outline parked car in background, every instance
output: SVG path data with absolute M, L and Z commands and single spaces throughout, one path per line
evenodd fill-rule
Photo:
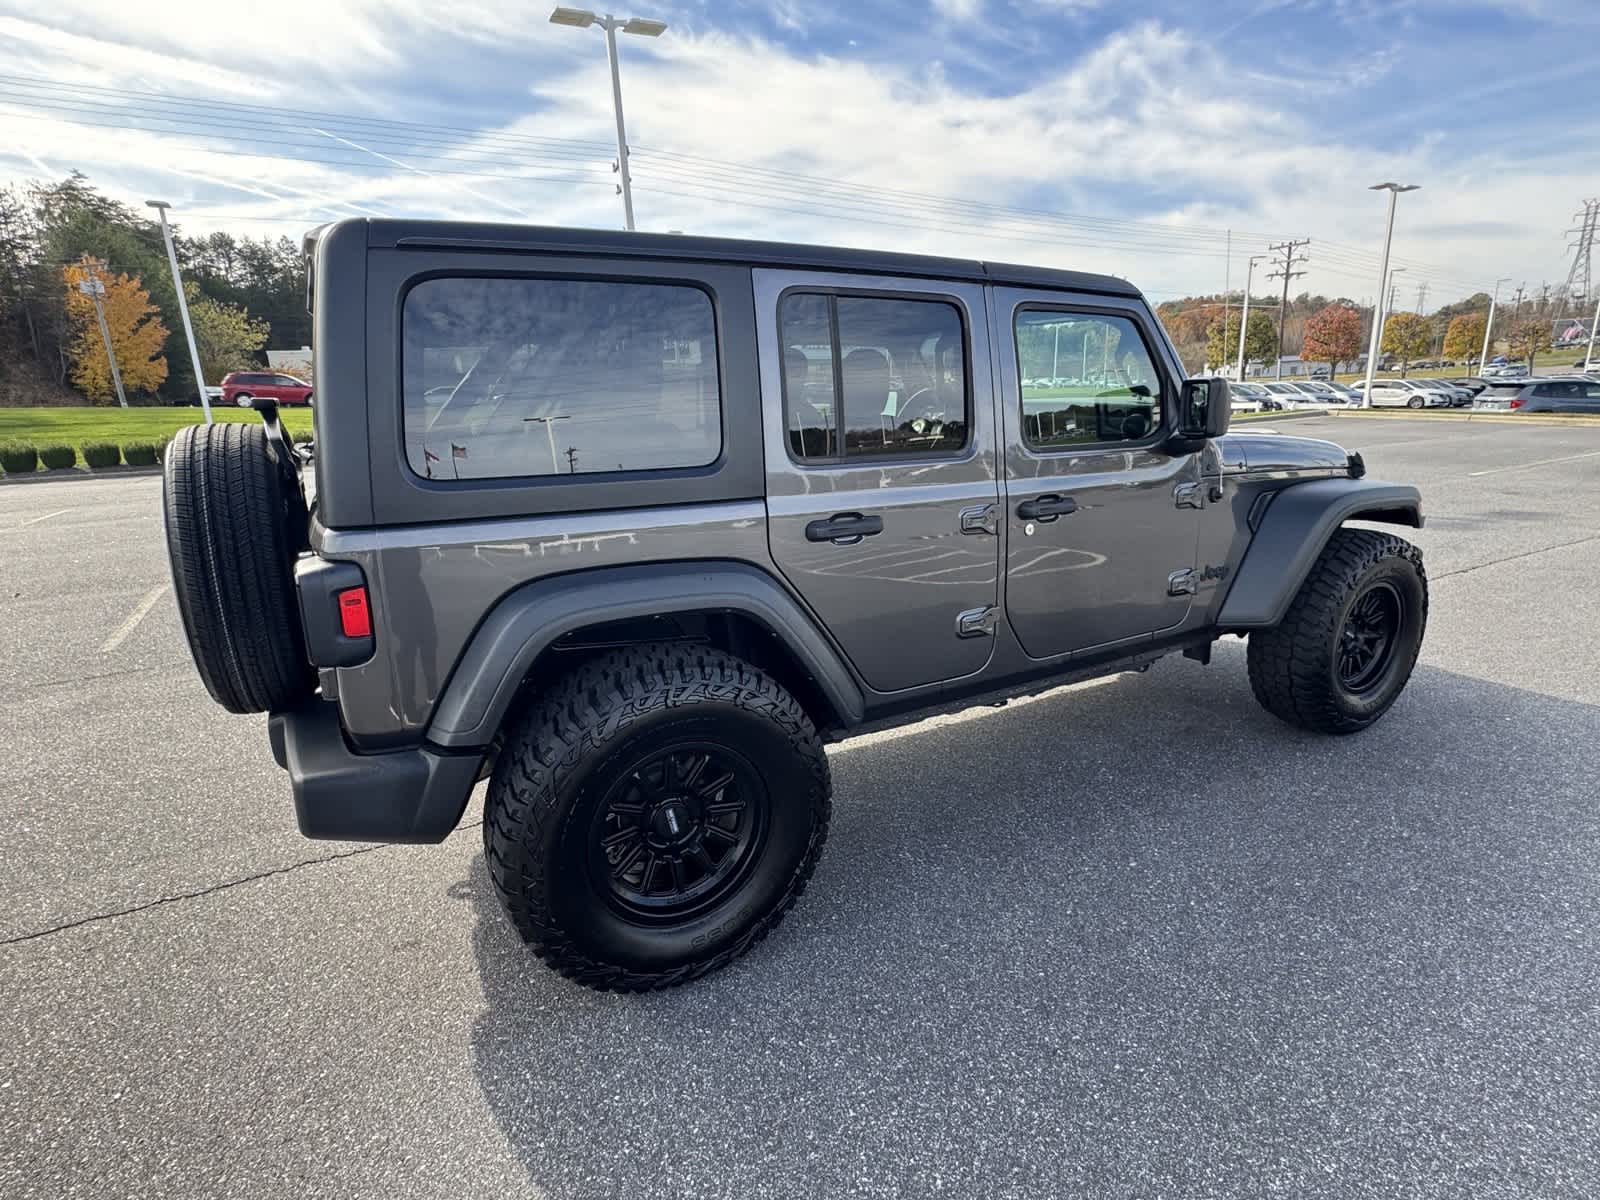
M 1497 409 L 1508 409 L 1511 399 L 1523 391 L 1528 385 L 1529 380 L 1520 378 L 1493 378 L 1488 381 L 1485 389 L 1479 393 L 1474 402 L 1475 407 Z
M 1452 400 L 1456 407 L 1466 407 L 1472 403 L 1474 394 L 1470 389 L 1460 386 L 1456 381 L 1438 378 L 1420 378 L 1416 381 L 1425 385 L 1432 385 L 1452 396 Z
M 250 400 L 256 397 L 269 398 L 281 405 L 312 404 L 312 385 L 294 376 L 270 371 L 229 372 L 221 382 L 223 402 L 248 407 Z
M 1455 385 L 1465 388 L 1476 398 L 1489 386 L 1489 381 L 1480 377 L 1469 376 L 1451 380 Z
M 1345 403 L 1351 405 L 1358 405 L 1361 401 L 1361 393 L 1348 385 L 1334 381 L 1330 381 L 1325 385 L 1335 394 L 1342 398 Z
M 1523 413 L 1585 413 L 1600 414 L 1600 381 L 1587 378 L 1560 378 L 1531 381 L 1509 399 L 1509 409 Z
M 1261 385 L 1245 382 L 1230 384 L 1230 399 L 1231 407 L 1234 412 L 1255 412 L 1279 408 L 1275 401 L 1270 401 L 1269 395 Z
M 1516 363 L 1498 364 L 1492 363 L 1480 373 L 1487 378 L 1501 378 L 1526 377 L 1530 374 L 1528 366 L 1523 363 Z
M 1433 407 L 1446 408 L 1454 406 L 1454 396 L 1437 388 L 1409 379 L 1379 379 L 1373 381 L 1371 403 L 1373 407 L 1402 407 L 1421 409 Z M 1354 386 L 1361 392 L 1365 386 L 1365 381 Z
M 1260 385 L 1285 409 L 1316 408 L 1327 407 L 1330 402 L 1326 399 L 1313 392 L 1304 384 L 1285 381 L 1274 381 Z

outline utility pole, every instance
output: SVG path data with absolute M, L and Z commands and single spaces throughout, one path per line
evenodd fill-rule
M 1386 313 L 1391 313 L 1395 310 L 1397 294 L 1397 284 L 1391 281 L 1386 309 Z
M 109 329 L 103 309 L 103 300 L 106 290 L 100 274 L 105 265 L 104 260 L 95 260 L 84 254 L 80 262 L 90 276 L 78 283 L 79 290 L 93 299 L 99 327 L 107 353 L 115 389 L 119 404 L 124 410 L 128 407 Z
M 1227 321 L 1231 306 L 1231 228 L 1226 233 L 1225 272 L 1223 327 L 1225 336 Z M 1218 364 L 1219 370 L 1222 364 Z
M 1268 256 L 1256 255 L 1249 258 L 1247 270 L 1247 279 L 1244 296 L 1236 373 L 1237 380 L 1242 382 L 1244 378 L 1245 360 L 1245 348 L 1250 302 L 1250 291 L 1253 278 L 1253 270 L 1256 263 L 1264 260 Z M 1224 322 L 1224 333 L 1227 326 Z
M 1297 255 L 1299 248 L 1309 244 L 1310 238 L 1270 245 L 1269 249 L 1281 257 L 1273 262 L 1276 270 L 1268 274 L 1269 279 L 1282 278 L 1283 284 L 1277 334 L 1277 346 L 1276 379 L 1282 380 L 1283 339 L 1289 287 L 1291 279 L 1303 276 L 1306 272 L 1292 269 L 1298 264 L 1308 261 L 1304 254 Z
M 1526 283 L 1520 284 L 1516 291 L 1513 321 L 1514 328 L 1519 323 L 1520 317 L 1520 309 L 1526 289 Z
M 568 461 L 570 474 L 575 474 L 578 455 L 578 450 L 574 447 L 568 447 L 565 454 Z

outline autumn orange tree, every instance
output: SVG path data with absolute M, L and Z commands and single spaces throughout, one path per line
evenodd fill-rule
M 1451 320 L 1443 340 L 1443 353 L 1448 358 L 1469 363 L 1478 357 L 1481 351 L 1486 327 L 1486 316 L 1482 314 L 1460 314 Z
M 136 276 L 101 274 L 105 290 L 102 300 L 107 326 L 126 392 L 154 392 L 167 378 L 167 365 L 162 351 L 168 332 L 159 319 L 159 312 Z M 89 267 L 74 263 L 63 269 L 67 311 L 73 331 L 67 352 L 73 363 L 72 380 L 95 403 L 108 404 L 116 402 L 113 380 L 92 297 L 80 291 L 79 284 L 93 277 Z
M 1358 309 L 1348 304 L 1335 302 L 1326 306 L 1308 318 L 1305 326 L 1301 360 L 1309 362 L 1325 361 L 1329 363 L 1330 375 L 1337 372 L 1340 362 L 1356 360 L 1362 349 L 1362 319 Z
M 1418 314 L 1411 312 L 1396 312 L 1388 317 L 1385 323 L 1381 344 L 1382 351 L 1401 360 L 1401 375 L 1404 376 L 1409 362 L 1420 358 L 1428 352 L 1432 342 L 1432 330 L 1431 323 Z

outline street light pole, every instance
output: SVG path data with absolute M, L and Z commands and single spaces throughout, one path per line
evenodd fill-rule
M 600 27 L 605 33 L 610 71 L 618 153 L 617 168 L 620 179 L 620 192 L 623 202 L 626 229 L 632 232 L 635 228 L 628 150 L 624 118 L 616 37 L 616 31 L 656 38 L 668 28 L 665 22 L 639 17 L 619 19 L 609 14 L 600 15 L 588 10 L 556 7 L 549 18 L 551 23 L 577 28 Z
M 1597 302 L 1595 315 L 1591 323 L 1591 330 L 1586 353 L 1585 367 L 1586 371 L 1594 360 L 1594 354 L 1597 330 L 1600 330 L 1600 301 Z
M 1362 404 L 1363 408 L 1371 408 L 1371 395 L 1381 334 L 1381 320 L 1384 292 L 1388 279 L 1388 268 L 1397 197 L 1401 191 L 1415 190 L 1417 185 L 1403 185 L 1392 182 L 1386 182 L 1371 186 L 1370 190 L 1388 190 L 1390 194 L 1385 236 L 1379 276 L 1380 291 L 1375 306 L 1375 317 L 1369 345 L 1366 373 Z
M 1496 280 L 1491 300 L 1491 305 L 1486 322 L 1486 326 L 1482 349 L 1480 353 L 1479 370 L 1480 376 L 1487 363 L 1487 354 L 1491 344 L 1492 327 L 1496 309 L 1498 290 L 1501 283 L 1509 281 L 1510 277 L 1503 277 Z
M 213 418 L 188 308 L 182 279 L 175 252 L 175 248 L 167 218 L 168 203 L 164 201 L 150 200 L 145 205 L 157 209 L 177 296 L 177 301 L 191 358 L 197 388 L 206 423 L 213 423 Z
M 1253 269 L 1256 263 L 1268 257 L 1264 254 L 1250 257 L 1247 268 L 1247 277 L 1243 305 L 1236 372 L 1236 380 L 1240 382 L 1244 380 L 1244 366 L 1247 329 L 1250 306 L 1250 290 L 1253 278 Z

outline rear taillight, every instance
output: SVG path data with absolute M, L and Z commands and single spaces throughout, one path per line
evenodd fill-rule
M 1522 407 L 1525 402 L 1524 398 L 1520 396 L 1511 399 L 1510 402 L 1509 407 L 1513 409 L 1518 409 Z
M 365 586 L 348 589 L 338 593 L 337 600 L 342 634 L 347 638 L 366 638 L 371 636 L 372 630 L 368 591 Z

